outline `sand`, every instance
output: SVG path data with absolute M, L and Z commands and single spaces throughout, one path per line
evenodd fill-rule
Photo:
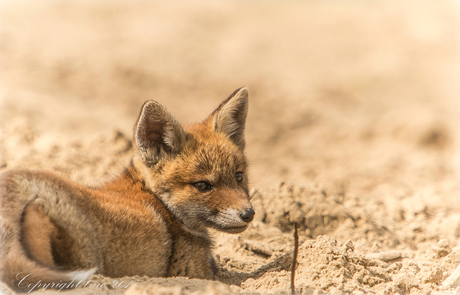
M 293 224 L 299 225 L 300 244 L 296 274 L 296 294 L 456 294 L 460 288 L 452 275 L 460 263 L 460 71 L 460 5 L 455 2 L 350 1 L 346 2 L 195 2 L 47 1 L 33 2 L 3 1 L 1 7 L 0 170 L 19 168 L 51 170 L 88 185 L 98 184 L 118 173 L 129 160 L 132 152 L 132 128 L 143 101 L 153 98 L 167 107 L 178 120 L 185 123 L 201 120 L 236 88 L 247 84 L 250 90 L 250 104 L 246 136 L 255 219 L 248 230 L 238 236 L 212 232 L 215 239 L 214 255 L 220 268 L 216 282 L 179 278 L 166 279 L 138 277 L 115 279 L 96 275 L 78 288 L 68 287 L 65 294 L 290 294 L 290 271 L 293 247 Z M 8 294 L 8 288 L 0 283 L 0 292 Z M 49 289 L 42 294 L 56 294 Z

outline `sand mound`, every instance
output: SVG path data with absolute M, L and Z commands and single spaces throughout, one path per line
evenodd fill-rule
M 437 266 L 420 268 L 417 264 L 410 262 L 398 262 L 390 265 L 375 259 L 368 259 L 363 256 L 354 254 L 354 244 L 350 241 L 346 242 L 344 246 L 329 236 L 320 236 L 315 240 L 306 242 L 299 248 L 298 265 L 296 272 L 296 291 L 300 294 L 307 294 L 314 291 L 321 293 L 339 294 L 350 293 L 363 293 L 376 292 L 384 294 L 404 293 L 409 292 L 414 294 L 419 291 L 424 294 L 428 291 L 436 290 L 443 277 L 441 269 Z M 279 270 L 275 272 L 270 271 L 257 279 L 249 279 L 242 284 L 245 291 L 256 291 L 262 293 L 285 293 L 290 287 L 290 271 Z M 287 269 L 288 265 L 280 265 L 280 268 Z

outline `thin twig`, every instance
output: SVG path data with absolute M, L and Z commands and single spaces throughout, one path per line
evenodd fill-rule
M 293 261 L 291 267 L 291 293 L 292 295 L 296 295 L 295 286 L 295 273 L 297 262 L 298 251 L 299 245 L 299 239 L 297 223 L 295 223 L 294 226 L 294 246 Z

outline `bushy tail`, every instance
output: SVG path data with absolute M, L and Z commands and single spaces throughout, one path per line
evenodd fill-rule
M 69 289 L 78 287 L 80 285 L 84 285 L 87 278 L 95 273 L 98 268 L 93 268 L 89 270 L 77 271 L 63 271 L 51 268 L 29 258 L 21 245 L 17 228 L 6 223 L 4 219 L 0 215 L 0 280 L 2 281 L 18 292 L 29 292 L 40 289 Z
M 38 181 L 33 182 L 34 174 L 32 172 L 22 171 L 17 172 L 11 171 L 0 174 L 0 280 L 5 283 L 18 292 L 29 292 L 44 288 L 63 289 L 61 290 L 75 288 L 82 284 L 84 285 L 87 278 L 96 272 L 96 268 L 80 271 L 65 271 L 55 267 L 46 265 L 30 258 L 23 246 L 21 241 L 21 220 L 24 216 L 24 208 L 29 204 L 39 195 L 43 193 L 45 184 Z M 24 187 L 30 189 L 19 192 L 17 188 L 20 184 L 25 182 L 28 184 Z M 39 235 L 43 233 L 36 233 Z
M 87 279 L 97 271 L 97 268 L 93 268 L 88 270 L 74 271 L 62 271 L 50 268 L 28 258 L 22 250 L 12 248 L 5 257 L 2 257 L 0 272 L 1 279 L 17 292 L 30 292 L 41 289 L 53 289 L 66 290 L 75 288 L 85 285 Z

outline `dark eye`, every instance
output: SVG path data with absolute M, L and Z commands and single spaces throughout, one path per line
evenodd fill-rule
M 200 182 L 193 183 L 194 187 L 196 188 L 200 191 L 202 191 L 202 192 L 211 190 L 212 186 L 208 183 L 204 181 L 198 181 Z
M 243 176 L 242 172 L 237 172 L 235 175 L 236 181 L 238 182 L 242 182 L 243 180 Z

